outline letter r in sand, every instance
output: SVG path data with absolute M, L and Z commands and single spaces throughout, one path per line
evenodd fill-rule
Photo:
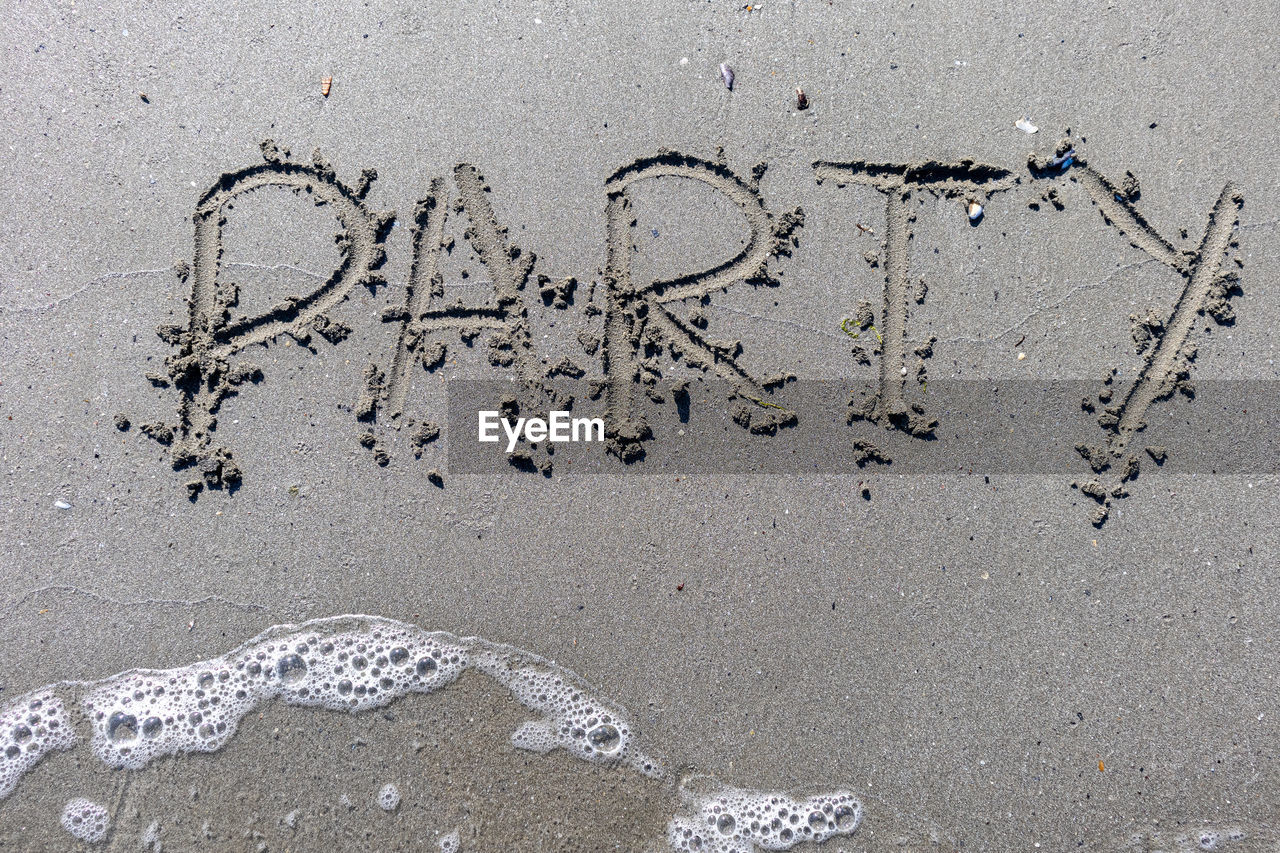
M 765 167 L 757 166 L 750 181 L 742 180 L 725 165 L 669 151 L 660 151 L 656 157 L 643 158 L 613 174 L 606 182 L 607 267 L 605 271 L 606 305 L 604 345 L 607 416 L 610 449 L 626 462 L 643 457 L 642 441 L 651 436 L 647 424 L 633 412 L 633 394 L 639 384 L 656 382 L 657 373 L 647 355 L 666 350 L 686 363 L 734 383 L 740 395 L 758 404 L 760 417 L 778 419 L 779 424 L 792 422 L 795 416 L 783 408 L 762 403 L 766 384 L 751 376 L 738 362 L 739 347 L 710 340 L 701 330 L 669 309 L 673 303 L 703 299 L 738 282 L 769 283 L 766 266 L 771 257 L 787 253 L 796 242 L 793 232 L 803 223 L 803 211 L 797 208 L 778 217 L 768 210 L 757 187 Z M 699 181 L 722 193 L 744 215 L 749 232 L 745 247 L 734 256 L 713 267 L 667 280 L 640 282 L 633 280 L 631 266 L 632 242 L 629 189 L 640 182 L 661 177 L 676 177 Z

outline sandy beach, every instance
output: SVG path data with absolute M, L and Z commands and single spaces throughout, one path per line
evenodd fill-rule
M 0 238 L 0 850 L 855 851 L 1280 851 L 1280 775 L 1277 368 L 1280 178 L 1271 161 L 1280 102 L 1280 33 L 1272 3 L 1082 7 L 828 2 L 329 4 L 308 7 L 91 4 L 11 4 L 2 40 Z M 599 417 L 603 442 L 478 441 L 484 409 L 511 416 Z

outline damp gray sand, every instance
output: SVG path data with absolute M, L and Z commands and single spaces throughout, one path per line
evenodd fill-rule
M 1278 465 L 1224 475 L 1195 462 L 1220 440 L 1212 383 L 1275 381 L 1278 193 L 1271 153 L 1277 107 L 1273 12 L 1264 2 L 1212 8 L 967 10 L 793 3 L 670 10 L 623 5 L 386 4 L 281 17 L 266 6 L 135 9 L 65 5 L 9 15 L 0 106 L 8 142 L 0 219 L 0 567 L 0 711 L 45 685 L 61 685 L 78 742 L 58 741 L 0 803 L 0 844 L 6 849 L 435 849 L 486 850 L 673 850 L 705 830 L 708 849 L 751 850 L 749 811 L 727 806 L 765 791 L 790 810 L 772 839 L 814 850 L 1275 850 L 1280 792 L 1275 677 Z M 136 668 L 174 669 L 224 656 L 272 626 L 356 613 L 514 648 L 580 680 L 632 724 L 663 774 L 512 740 L 541 714 L 480 672 L 355 713 L 265 697 L 212 752 L 181 748 L 121 770 L 94 749 L 100 729 L 129 747 L 156 731 L 122 704 L 95 720 L 76 691 Z M 946 448 L 963 426 L 938 393 L 948 380 L 1006 384 L 1075 380 L 1089 386 L 1070 403 L 1087 432 L 1064 441 L 1063 469 L 1016 476 L 959 468 L 905 474 L 900 443 Z M 545 444 L 524 444 L 493 474 L 452 470 L 450 449 L 476 429 L 449 416 L 450 381 L 494 381 L 493 407 L 517 415 L 601 409 L 609 440 L 596 474 Z M 656 445 L 675 430 L 778 443 L 811 426 L 793 397 L 808 379 L 830 382 L 830 456 L 857 463 L 848 476 L 817 466 L 772 476 L 732 476 L 671 466 Z M 50 717 L 0 733 L 23 756 Z M 295 681 L 291 650 L 271 670 Z

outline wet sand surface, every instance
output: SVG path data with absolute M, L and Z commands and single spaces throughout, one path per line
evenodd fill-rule
M 1142 448 L 1161 444 L 1154 427 L 1133 439 L 1137 478 L 1089 467 L 1015 476 L 954 469 L 900 476 L 892 464 L 758 476 L 664 469 L 463 474 L 450 469 L 447 380 L 500 378 L 570 359 L 594 380 L 635 303 L 609 314 L 605 293 L 626 256 L 632 281 L 674 278 L 719 264 L 749 241 L 757 198 L 778 230 L 788 210 L 805 212 L 764 269 L 774 285 L 735 283 L 672 310 L 702 312 L 708 339 L 739 341 L 745 374 L 879 382 L 881 355 L 902 356 L 915 389 L 916 347 L 933 338 L 927 378 L 1014 381 L 1138 379 L 1163 356 L 1137 350 L 1135 328 L 1151 311 L 1174 331 L 1198 255 L 1221 221 L 1233 321 L 1189 309 L 1190 381 L 1274 380 L 1279 183 L 1273 166 L 1277 32 L 1269 4 L 1099 10 L 802 3 L 733 4 L 374 4 L 354 10 L 318 7 L 284 19 L 266 5 L 133 8 L 63 4 L 14 10 L 5 34 L 0 120 L 9 140 L 0 182 L 0 429 L 1 495 L 0 705 L 48 683 L 100 679 L 131 667 L 176 667 L 222 654 L 272 625 L 359 612 L 508 644 L 554 660 L 627 709 L 665 778 L 514 748 L 509 737 L 530 714 L 496 685 L 468 675 L 451 688 L 356 715 L 264 704 L 219 753 L 162 758 L 140 771 L 110 771 L 84 746 L 45 758 L 0 805 L 0 847 L 59 851 L 77 843 L 58 824 L 65 802 L 80 796 L 109 807 L 112 829 L 95 849 L 142 850 L 152 823 L 163 849 L 429 850 L 456 828 L 463 850 L 663 850 L 682 780 L 706 773 L 725 785 L 799 795 L 844 790 L 862 801 L 862 825 L 811 850 L 1080 850 L 1275 849 L 1280 789 L 1275 700 L 1278 468 L 1226 474 L 1164 470 Z M 345 334 L 274 335 L 227 357 L 261 369 L 222 401 L 207 443 L 183 434 L 166 324 L 188 329 L 199 200 L 227 174 L 266 167 L 265 138 L 310 169 L 317 148 L 346 188 L 378 170 L 361 203 L 370 216 L 394 210 L 382 267 L 322 313 Z M 469 348 L 451 330 L 440 366 L 409 365 L 403 419 L 358 417 L 369 365 L 392 365 L 411 268 L 414 205 L 437 188 L 455 250 L 439 253 L 440 304 L 493 305 L 509 266 L 499 238 L 537 256 L 516 294 L 528 312 L 507 364 L 495 368 L 485 333 Z M 335 244 L 333 211 L 284 186 L 236 197 L 218 236 L 219 280 L 240 285 L 232 317 L 253 317 L 324 284 L 346 249 L 377 253 L 375 243 Z M 968 158 L 1011 175 L 971 225 L 965 193 L 914 191 L 896 215 L 880 188 L 815 180 L 815 161 L 955 165 Z M 609 209 L 608 181 L 665 148 L 739 177 L 745 190 L 720 191 L 676 173 L 635 185 L 625 216 Z M 884 291 L 901 262 L 910 288 L 903 352 L 841 327 L 867 300 L 885 332 Z M 1154 403 L 1147 421 L 1207 415 L 1187 393 Z M 1081 161 L 1037 178 L 1027 155 L 1050 161 L 1068 136 Z M 564 308 L 538 290 L 572 275 L 578 287 Z M 743 434 L 713 403 L 695 403 L 695 417 Z M 848 457 L 853 426 L 832 424 L 831 455 Z M 442 425 L 441 439 L 417 444 L 406 419 Z M 697 374 L 660 351 L 662 382 Z M 388 781 L 403 795 L 391 813 L 374 802 Z M 473 164 L 489 189 L 470 193 L 460 164 Z M 149 423 L 178 431 L 168 446 L 142 433 Z M 895 226 L 909 230 L 908 256 L 889 248 Z M 1135 210 L 1171 252 L 1133 229 Z M 181 448 L 195 447 L 196 465 L 174 471 Z M 1090 195 L 1096 174 L 1122 192 Z M 1157 378 L 1176 379 L 1184 347 Z

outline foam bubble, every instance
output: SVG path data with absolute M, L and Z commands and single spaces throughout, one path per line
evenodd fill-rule
M 397 808 L 401 800 L 401 795 L 396 785 L 392 783 L 387 783 L 379 791 L 376 797 L 376 802 L 381 809 L 387 812 L 392 812 Z
M 648 775 L 659 776 L 662 770 L 657 763 L 635 750 L 633 732 L 623 709 L 587 692 L 581 683 L 565 671 L 544 661 L 531 662 L 522 656 L 481 653 L 475 657 L 475 666 L 507 687 L 522 705 L 541 714 L 541 718 L 524 723 L 512 736 L 512 743 L 517 747 L 541 753 L 561 748 L 584 760 L 600 762 L 624 762 Z
M 1158 833 L 1136 833 L 1129 838 L 1128 849 L 1148 853 L 1195 853 L 1199 851 L 1229 850 L 1247 839 L 1247 833 L 1239 827 L 1205 827 L 1192 833 L 1181 833 L 1171 837 Z
M 469 668 L 492 676 L 509 689 L 523 706 L 541 715 L 512 734 L 513 745 L 540 753 L 561 748 L 586 761 L 629 764 L 644 773 L 660 775 L 659 765 L 634 749 L 632 727 L 621 708 L 592 694 L 576 676 L 546 660 L 480 639 L 458 637 L 376 617 L 341 617 L 273 628 L 228 655 L 169 670 L 133 670 L 86 686 L 82 704 L 92 726 L 90 740 L 96 756 L 110 767 L 137 770 L 159 756 L 219 750 L 235 733 L 241 719 L 260 704 L 276 698 L 289 704 L 355 712 L 383 706 L 411 692 L 430 693 L 450 684 Z
M 0 711 L 0 800 L 51 750 L 69 749 L 86 737 L 96 758 L 112 769 L 138 770 L 159 757 L 219 750 L 236 732 L 241 719 L 265 702 L 276 700 L 292 705 L 355 713 L 381 707 L 411 693 L 431 693 L 446 687 L 470 670 L 498 681 L 533 717 L 510 735 L 513 746 L 541 753 L 562 749 L 584 761 L 627 767 L 655 778 L 663 774 L 662 766 L 637 748 L 638 734 L 626 709 L 601 697 L 573 673 L 540 656 L 475 637 L 463 638 L 380 617 L 344 616 L 273 627 L 223 656 L 169 669 L 133 669 L 96 682 L 63 682 L 27 694 Z M 785 850 L 802 841 L 820 841 L 854 832 L 861 819 L 861 804 L 848 793 L 838 792 L 798 800 L 782 794 L 720 788 L 703 797 L 686 797 L 686 809 L 671 820 L 667 834 L 673 852 L 750 853 L 756 849 Z M 104 838 L 110 821 L 106 808 L 79 798 L 67 804 L 62 824 L 80 839 Z M 402 798 L 395 784 L 386 784 L 375 799 L 383 810 L 394 811 Z M 440 840 L 440 850 L 455 853 L 460 847 L 457 831 Z M 158 844 L 158 826 L 143 835 Z M 75 718 L 86 731 L 76 731 Z
M 19 780 L 51 751 L 65 750 L 74 746 L 79 739 L 64 702 L 49 688 L 43 688 L 20 697 L 0 713 L 0 799 L 6 798 L 16 786 Z
M 91 744 L 99 759 L 112 768 L 139 769 L 158 756 L 219 750 L 235 733 L 241 718 L 262 703 L 276 698 L 289 704 L 355 712 L 381 707 L 411 692 L 430 693 L 454 681 L 469 665 L 466 644 L 454 637 L 387 620 L 341 618 L 273 628 L 229 654 L 188 666 L 165 670 L 132 670 L 90 686 L 81 702 L 92 724 Z
M 673 851 L 699 851 L 703 853 L 754 853 L 759 848 L 774 851 L 788 850 L 804 841 L 822 842 L 833 837 L 853 834 L 861 822 L 862 806 L 849 792 L 836 792 L 816 795 L 800 801 L 782 793 L 768 793 L 725 787 L 708 794 L 699 796 L 686 794 L 686 811 L 672 819 L 668 826 L 668 843 Z
M 77 839 L 90 844 L 98 843 L 106 837 L 110 822 L 108 811 L 105 807 L 81 797 L 71 799 L 65 804 L 61 818 L 61 824 L 66 831 Z

